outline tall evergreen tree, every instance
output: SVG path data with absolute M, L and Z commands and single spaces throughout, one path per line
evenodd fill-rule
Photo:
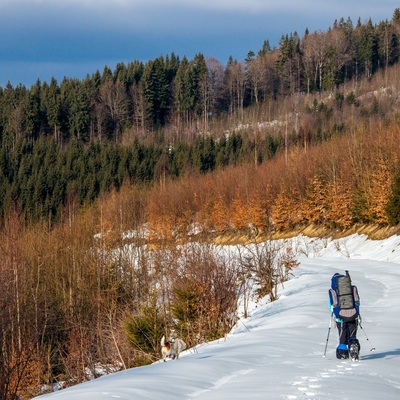
M 282 36 L 279 48 L 280 55 L 276 63 L 278 74 L 280 81 L 282 94 L 292 94 L 300 89 L 301 85 L 301 62 L 300 39 L 296 32 L 293 34 Z
M 264 55 L 270 53 L 272 50 L 269 40 L 264 40 L 262 47 L 259 51 L 258 53 L 259 57 L 260 55 Z
M 208 103 L 208 98 L 209 94 L 208 87 L 208 68 L 203 54 L 199 53 L 194 56 L 193 62 L 193 69 L 194 91 L 194 97 L 195 111 L 197 115 L 205 117 L 208 111 L 207 107 Z
M 162 126 L 165 122 L 168 114 L 170 95 L 170 89 L 166 78 L 164 57 L 158 57 L 155 61 L 150 61 L 145 65 L 144 72 L 142 77 L 144 90 L 144 95 L 146 103 L 146 112 L 148 120 L 155 126 Z
M 61 109 L 60 90 L 57 83 L 56 79 L 53 77 L 51 80 L 50 84 L 45 87 L 44 83 L 42 90 L 42 102 L 46 115 L 49 126 L 53 128 L 54 134 L 54 138 L 58 141 L 60 140 L 59 133 L 61 126 L 61 119 L 60 121 L 61 113 Z
M 38 80 L 31 88 L 27 93 L 24 104 L 23 108 L 24 120 L 24 130 L 25 134 L 34 139 L 38 137 L 41 125 L 43 120 L 42 119 L 41 94 L 41 82 Z
M 358 53 L 361 72 L 362 70 L 369 79 L 375 70 L 378 64 L 378 42 L 374 26 L 370 18 L 367 23 L 362 25 L 358 28 L 359 36 L 359 51 Z
M 174 107 L 176 111 L 178 117 L 179 129 L 182 122 L 188 126 L 191 116 L 195 102 L 194 94 L 193 81 L 193 67 L 186 57 L 183 57 L 179 65 L 176 75 L 174 83 Z
M 82 83 L 76 80 L 71 82 L 71 86 L 68 92 L 67 104 L 68 110 L 68 123 L 70 134 L 73 138 L 75 136 L 79 139 L 87 140 L 88 136 L 88 131 L 90 115 L 90 104 L 88 100 L 88 95 Z

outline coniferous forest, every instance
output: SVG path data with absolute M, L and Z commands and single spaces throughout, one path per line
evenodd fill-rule
M 215 59 L 206 59 L 200 53 L 191 60 L 173 54 L 143 63 L 136 61 L 127 64 L 119 63 L 113 71 L 106 66 L 102 73 L 98 71 L 82 80 L 66 78 L 61 82 L 38 82 L 28 89 L 21 85 L 14 88 L 10 85 L 0 89 L 1 187 L 0 212 L 17 206 L 28 219 L 36 221 L 43 218 L 59 221 L 62 210 L 70 199 L 75 199 L 80 205 L 89 204 L 100 195 L 114 188 L 119 189 L 123 183 L 147 183 L 165 176 L 178 177 L 194 172 L 203 173 L 256 159 L 257 164 L 270 159 L 283 144 L 285 124 L 299 137 L 305 129 L 304 113 L 310 121 L 314 109 L 321 107 L 322 118 L 317 129 L 300 142 L 291 137 L 292 144 L 305 146 L 319 141 L 344 128 L 345 120 L 338 120 L 336 126 L 326 126 L 332 112 L 326 104 L 308 103 L 309 110 L 304 110 L 304 96 L 331 92 L 334 97 L 333 106 L 339 109 L 357 102 L 354 92 L 343 94 L 343 84 L 369 79 L 376 73 L 382 73 L 398 62 L 400 49 L 399 30 L 400 16 L 397 8 L 392 20 L 373 25 L 372 21 L 354 23 L 350 20 L 337 21 L 325 32 L 306 32 L 301 39 L 297 33 L 282 36 L 278 48 L 271 48 L 267 39 L 258 52 L 249 51 L 244 63 L 231 59 L 225 67 Z M 254 119 L 271 125 L 258 129 L 257 139 L 244 123 L 251 112 Z M 282 110 L 283 100 L 289 98 L 300 99 L 284 106 L 287 110 Z M 270 124 L 275 119 L 281 122 L 280 130 Z M 377 112 L 380 104 L 375 103 Z
M 59 381 L 68 386 L 98 376 L 99 365 L 108 372 L 149 363 L 159 358 L 159 338 L 168 330 L 175 329 L 193 346 L 202 334 L 208 339 L 219 338 L 232 327 L 239 289 L 250 273 L 260 287 L 260 295 L 269 294 L 273 300 L 275 284 L 287 278 L 296 261 L 291 254 L 280 255 L 281 275 L 266 261 L 279 256 L 279 250 L 266 244 L 253 258 L 227 261 L 219 256 L 215 241 L 228 236 L 244 243 L 310 226 L 337 233 L 368 225 L 391 230 L 400 223 L 400 9 L 394 10 L 392 19 L 380 22 L 339 20 L 325 31 L 287 34 L 272 48 L 267 39 L 257 51 L 249 51 L 243 61 L 230 59 L 226 65 L 198 53 L 192 60 L 172 54 L 145 62 L 136 61 L 88 74 L 84 80 L 65 78 L 61 81 L 37 82 L 30 88 L 8 85 L 0 90 L 0 334 L 0 399 L 30 398 Z M 162 276 L 176 276 L 166 281 Z

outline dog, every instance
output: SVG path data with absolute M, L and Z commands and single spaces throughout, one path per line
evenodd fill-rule
M 161 348 L 162 358 L 165 363 L 167 357 L 168 357 L 174 360 L 175 359 L 179 359 L 179 356 L 182 351 L 186 349 L 186 343 L 181 339 L 177 339 L 173 341 L 167 341 L 165 340 L 165 336 L 162 336 L 160 344 L 161 344 Z

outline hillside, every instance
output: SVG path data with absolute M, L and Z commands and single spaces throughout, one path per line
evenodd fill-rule
M 162 362 L 158 361 L 152 365 L 123 371 L 49 395 L 41 396 L 36 399 L 52 399 L 97 400 L 101 398 L 140 399 L 226 399 L 260 398 L 283 399 L 376 399 L 377 395 L 389 400 L 397 399 L 400 392 L 400 372 L 398 340 L 399 320 L 392 317 L 400 310 L 398 281 L 399 277 L 399 238 L 395 236 L 383 241 L 371 241 L 364 236 L 354 235 L 340 240 L 312 240 L 299 236 L 288 242 L 300 258 L 301 264 L 294 272 L 294 277 L 279 288 L 279 299 L 271 304 L 266 297 L 250 306 L 248 318 L 241 318 L 229 334 L 219 340 L 199 344 L 185 353 L 179 361 Z M 323 358 L 329 323 L 329 311 L 327 307 L 327 292 L 332 274 L 349 270 L 354 284 L 358 286 L 362 301 L 363 330 L 359 328 L 358 337 L 361 344 L 361 358 L 359 363 L 338 360 L 334 357 L 338 334 L 333 327 L 330 333 L 326 358 Z M 241 304 L 238 311 L 241 316 Z
M 392 19 L 374 24 L 371 20 L 357 23 L 341 18 L 325 31 L 304 33 L 301 38 L 297 32 L 283 35 L 277 48 L 271 48 L 267 40 L 256 54 L 250 50 L 244 61 L 230 59 L 225 67 L 217 60 L 198 53 L 192 60 L 172 54 L 143 63 L 137 60 L 118 64 L 113 71 L 108 67 L 90 74 L 83 81 L 66 78 L 62 81 L 38 82 L 30 88 L 8 85 L 0 90 L 0 155 L 1 163 L 0 184 L 3 189 L 0 198 L 1 216 L 16 206 L 29 221 L 44 219 L 59 222 L 70 205 L 85 206 L 113 190 L 118 190 L 126 183 L 140 185 L 174 179 L 198 173 L 203 174 L 246 163 L 260 165 L 282 153 L 288 154 L 293 149 L 304 151 L 334 137 L 377 124 L 396 123 L 399 96 L 398 67 L 400 48 L 400 10 L 395 9 Z

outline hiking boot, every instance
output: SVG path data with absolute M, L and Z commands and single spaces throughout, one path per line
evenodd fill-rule
M 359 361 L 359 348 L 356 342 L 354 342 L 349 345 L 349 354 L 352 361 Z
M 343 345 L 342 344 L 343 348 L 337 348 L 336 351 L 336 355 L 337 359 L 348 359 L 349 357 L 349 352 L 347 346 Z

